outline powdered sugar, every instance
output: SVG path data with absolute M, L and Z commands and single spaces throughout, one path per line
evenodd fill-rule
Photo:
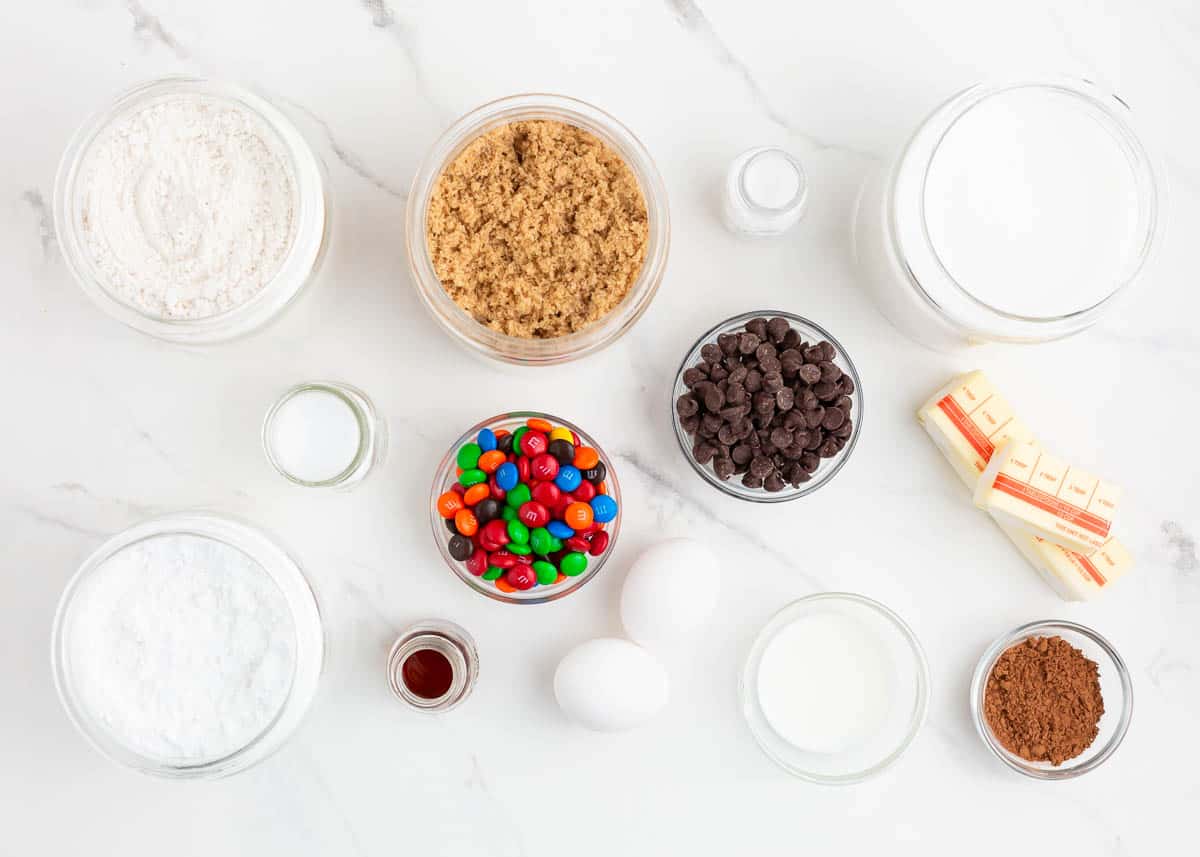
M 233 309 L 254 297 L 279 271 L 295 239 L 298 202 L 296 183 L 286 145 L 265 121 L 235 101 L 193 93 L 158 100 L 116 120 L 96 138 L 81 168 L 81 210 L 83 241 L 101 286 L 121 301 L 150 316 L 167 319 L 200 319 Z
M 129 545 L 102 563 L 81 585 L 67 619 L 66 650 L 71 677 L 81 704 L 119 743 L 138 754 L 169 764 L 199 764 L 222 758 L 246 746 L 269 726 L 287 699 L 296 665 L 296 630 L 285 596 L 267 572 L 243 551 L 210 537 L 178 533 L 152 537 Z

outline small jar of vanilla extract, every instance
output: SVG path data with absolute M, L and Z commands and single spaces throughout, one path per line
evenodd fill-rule
M 471 693 L 478 675 L 478 655 L 474 641 L 469 633 L 459 625 L 443 620 L 432 619 L 418 622 L 402 632 L 392 647 L 387 660 L 388 683 L 396 697 L 414 709 L 426 712 L 444 712 L 453 709 Z

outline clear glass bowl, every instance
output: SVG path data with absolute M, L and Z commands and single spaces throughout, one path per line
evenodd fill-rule
M 150 519 L 112 536 L 86 559 L 69 582 L 58 604 L 52 632 L 52 664 L 57 694 L 72 723 L 96 750 L 115 762 L 147 774 L 180 779 L 213 779 L 241 772 L 276 752 L 295 731 L 306 713 L 315 694 L 324 663 L 325 643 L 319 608 L 313 592 L 297 563 L 280 547 L 254 527 L 231 518 L 200 512 L 183 512 Z M 290 609 L 295 631 L 295 664 L 290 689 L 277 714 L 261 733 L 242 748 L 222 758 L 199 764 L 172 764 L 134 752 L 114 737 L 89 711 L 75 687 L 74 666 L 70 655 L 74 600 L 82 585 L 106 560 L 135 543 L 169 534 L 187 534 L 212 539 L 237 549 L 256 561 L 278 586 Z
M 923 649 L 911 629 L 898 615 L 877 601 L 852 593 L 830 592 L 811 595 L 793 602 L 776 613 L 766 624 L 753 643 L 739 681 L 740 704 L 753 736 L 766 755 L 788 772 L 807 781 L 824 785 L 845 785 L 862 781 L 878 774 L 897 761 L 910 746 L 923 725 L 927 714 L 930 689 L 929 671 Z M 759 703 L 757 693 L 758 671 L 766 647 L 780 631 L 801 617 L 830 611 L 841 613 L 863 624 L 877 636 L 888 655 L 892 669 L 891 707 L 884 723 L 873 736 L 857 747 L 838 753 L 811 752 L 797 747 L 780 736 L 770 724 Z
M 171 342 L 198 345 L 224 341 L 250 333 L 278 316 L 297 296 L 318 270 L 329 239 L 331 210 L 324 165 L 289 117 L 264 97 L 229 83 L 196 77 L 170 76 L 138 85 L 120 96 L 85 122 L 70 141 L 59 164 L 54 193 L 55 230 L 68 268 L 84 292 L 110 316 L 141 332 Z M 236 104 L 261 120 L 279 139 L 290 156 L 290 164 L 296 187 L 296 232 L 293 243 L 278 272 L 256 295 L 232 309 L 200 319 L 165 319 L 129 305 L 107 290 L 98 278 L 83 236 L 81 172 L 93 144 L 114 122 L 153 103 L 185 94 L 198 94 Z
M 599 573 L 612 555 L 617 543 L 623 514 L 623 507 L 617 475 L 611 460 L 594 438 L 572 423 L 554 415 L 535 411 L 517 411 L 494 416 L 471 427 L 452 444 L 436 469 L 429 500 L 430 519 L 434 540 L 442 557 L 452 572 L 473 590 L 495 600 L 511 604 L 541 604 L 561 599 L 575 592 Z M 449 535 L 445 521 L 436 508 L 437 498 L 450 489 L 457 479 L 457 452 L 465 444 L 475 439 L 481 429 L 505 429 L 511 432 L 524 425 L 529 418 L 539 418 L 571 430 L 588 446 L 596 449 L 606 469 L 606 491 L 617 504 L 617 516 L 605 526 L 610 539 L 608 547 L 599 557 L 588 556 L 588 565 L 582 574 L 548 586 L 538 585 L 528 590 L 507 593 L 497 588 L 494 583 L 472 575 L 461 562 L 451 556 L 448 549 Z
M 362 482 L 383 459 L 386 453 L 387 439 L 386 423 L 379 415 L 372 401 L 362 390 L 343 382 L 319 380 L 301 383 L 290 388 L 277 399 L 265 415 L 260 435 L 264 454 L 276 472 L 293 484 L 305 487 L 331 487 L 347 490 Z M 274 418 L 283 406 L 296 395 L 312 391 L 327 393 L 340 399 L 351 410 L 358 425 L 359 433 L 358 448 L 349 464 L 341 473 L 322 481 L 307 481 L 289 472 L 276 455 L 271 439 Z
M 983 83 L 967 88 L 937 107 L 907 141 L 897 156 L 869 173 L 860 191 L 852 231 L 853 248 L 862 283 L 883 314 L 907 337 L 936 350 L 951 351 L 982 342 L 1036 343 L 1065 337 L 1090 327 L 1111 309 L 1119 295 L 1142 276 L 1155 248 L 1161 243 L 1164 226 L 1166 184 L 1160 158 L 1145 145 L 1136 117 L 1124 100 L 1090 80 L 1063 77 Z M 1137 185 L 1136 247 L 1113 274 L 1102 298 L 1064 314 L 1040 316 L 1017 315 L 986 303 L 953 277 L 933 245 L 925 212 L 926 183 L 943 141 L 961 119 L 989 99 L 1016 91 L 1058 97 L 1064 110 L 1082 111 L 1111 137 L 1124 154 Z
M 534 93 L 514 95 L 485 104 L 457 120 L 432 147 L 417 172 L 408 199 L 405 228 L 407 256 L 418 293 L 431 315 L 455 341 L 475 354 L 515 365 L 550 365 L 577 359 L 610 345 L 628 331 L 647 309 L 663 278 L 670 242 L 670 220 L 665 186 L 649 153 L 630 130 L 600 108 L 566 96 Z M 528 339 L 506 335 L 482 325 L 453 301 L 443 288 L 429 254 L 426 239 L 426 216 L 433 189 L 444 168 L 474 139 L 496 127 L 522 120 L 553 120 L 573 125 L 590 132 L 622 156 L 636 177 L 646 202 L 649 232 L 645 260 L 640 273 L 623 302 L 603 319 L 573 334 L 547 339 Z
M 978 734 L 993 754 L 1013 770 L 1035 779 L 1058 780 L 1074 778 L 1097 768 L 1115 752 L 1125 737 L 1132 717 L 1133 695 L 1131 676 L 1123 660 L 1108 641 L 1090 628 L 1064 620 L 1046 620 L 1023 625 L 993 642 L 984 653 L 975 669 L 970 688 L 970 704 L 972 716 Z M 1031 637 L 1048 637 L 1059 636 L 1099 665 L 1099 678 L 1105 711 L 1099 723 L 1099 732 L 1094 742 L 1080 755 L 1057 766 L 1044 762 L 1030 762 L 1008 751 L 996 738 L 984 716 L 984 697 L 987 680 L 996 662 L 1005 651 Z
M 670 407 L 671 420 L 680 450 L 694 471 L 708 483 L 727 495 L 751 502 L 774 503 L 789 501 L 808 495 L 827 483 L 841 470 L 854 450 L 861 431 L 863 412 L 863 397 L 861 380 L 854 365 L 843 346 L 829 333 L 814 322 L 794 314 L 778 310 L 757 310 L 740 314 L 720 322 L 701 335 L 685 355 L 677 371 L 676 380 L 672 388 Z M 852 403 L 852 432 L 840 454 L 830 459 L 823 459 L 809 481 L 795 488 L 787 484 L 783 490 L 773 493 L 760 488 L 748 488 L 741 483 L 739 473 L 726 480 L 719 479 L 710 466 L 698 463 L 692 454 L 693 437 L 684 430 L 674 403 L 688 390 L 683 380 L 683 371 L 699 362 L 702 347 L 709 343 L 715 343 L 719 335 L 740 331 L 748 321 L 760 317 L 769 319 L 776 316 L 784 318 L 811 344 L 824 340 L 829 341 L 838 352 L 834 363 L 853 380 L 855 390 L 850 396 Z

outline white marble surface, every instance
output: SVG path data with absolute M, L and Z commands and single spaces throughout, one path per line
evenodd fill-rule
M 868 849 L 954 854 L 1072 853 L 1150 855 L 1187 852 L 1200 806 L 1200 568 L 1200 468 L 1192 452 L 1200 379 L 1194 239 L 1200 232 L 1200 8 L 1188 0 L 1019 0 L 1001 5 L 927 0 L 539 3 L 80 0 L 13 5 L 0 29 L 0 245 L 3 474 L 0 478 L 0 854 L 422 854 L 867 853 Z M 900 339 L 857 290 L 848 256 L 847 219 L 858 180 L 937 100 L 978 79 L 1032 68 L 1089 75 L 1113 87 L 1160 129 L 1171 174 L 1171 235 L 1155 275 L 1123 314 L 1068 342 L 947 357 Z M 47 207 L 57 158 L 74 126 L 117 91 L 151 76 L 184 71 L 243 79 L 296 108 L 330 168 L 338 221 L 322 278 L 289 315 L 251 339 L 201 353 L 170 347 L 129 331 L 94 309 L 64 270 Z M 196 784 L 163 783 L 115 768 L 87 748 L 58 707 L 48 666 L 48 634 L 56 598 L 77 563 L 106 536 L 156 511 L 198 505 L 242 515 L 272 530 L 304 561 L 326 612 L 332 649 L 320 697 L 294 741 L 269 762 L 229 781 Z M 666 281 L 650 312 L 620 344 L 587 364 L 521 379 L 476 364 L 432 327 L 411 289 L 400 237 L 406 188 L 424 150 L 451 119 L 489 98 L 530 89 L 568 92 L 609 109 L 638 132 L 659 163 L 670 192 L 675 237 Z M 574 598 L 537 609 L 504 608 L 468 592 L 440 563 L 425 520 L 430 463 L 466 423 L 514 406 L 544 408 L 582 422 L 617 454 L 629 519 L 611 566 Z M 684 348 L 712 321 L 755 305 L 776 305 L 820 320 L 850 349 L 864 378 L 867 420 L 855 458 L 818 499 L 762 510 L 719 496 L 691 473 L 668 431 L 668 383 Z M 849 789 L 821 789 L 789 778 L 758 752 L 737 711 L 734 679 L 749 639 L 770 613 L 794 597 L 822 589 L 853 589 L 887 602 L 909 620 L 927 648 L 934 682 L 929 722 L 908 756 L 880 778 Z M 1100 604 L 1062 605 L 982 517 L 911 418 L 913 406 L 957 369 L 985 367 L 1052 445 L 1101 467 L 1128 490 L 1121 532 L 1138 556 L 1138 571 Z M 1104 768 L 1076 782 L 1041 785 L 1008 772 L 985 751 L 969 724 L 965 687 L 982 646 L 1017 623 L 1054 616 L 1078 619 L 1110 637 L 1131 665 L 1138 702 L 1127 742 Z M 599 737 L 566 724 L 554 705 L 548 680 L 558 656 L 577 641 L 617 630 L 615 599 L 627 560 L 659 535 L 687 533 L 710 542 L 725 560 L 725 595 L 708 637 L 672 667 L 673 697 L 663 717 L 635 733 Z M 382 470 L 351 495 L 291 489 L 270 471 L 257 444 L 258 421 L 274 394 L 300 379 L 339 376 L 368 390 L 391 423 L 393 453 Z M 482 653 L 482 679 L 469 703 L 443 719 L 414 716 L 390 699 L 380 663 L 396 630 L 420 616 L 450 617 L 474 631 Z M 788 240 L 750 245 L 727 236 L 714 217 L 714 190 L 727 160 L 742 148 L 770 142 L 786 145 L 809 164 L 814 182 L 811 215 Z

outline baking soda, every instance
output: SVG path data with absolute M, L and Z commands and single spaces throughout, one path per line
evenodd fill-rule
M 132 544 L 105 560 L 81 583 L 66 621 L 66 648 L 68 668 L 81 705 L 123 748 L 165 764 L 196 765 L 218 760 L 240 750 L 264 732 L 282 708 L 290 690 L 296 662 L 296 631 L 286 597 L 263 567 L 239 549 L 214 539 L 186 533 L 155 536 Z

